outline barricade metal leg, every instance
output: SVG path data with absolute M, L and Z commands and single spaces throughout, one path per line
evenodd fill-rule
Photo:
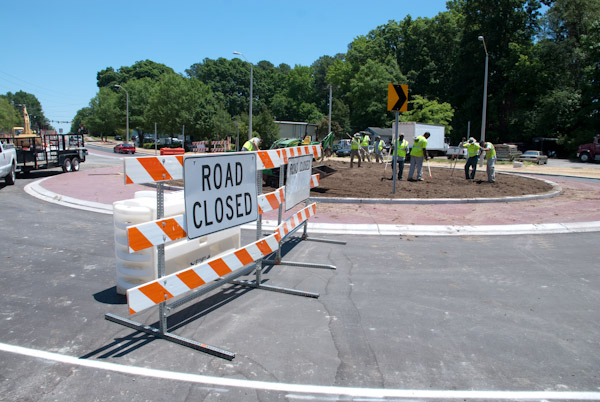
M 157 219 L 162 219 L 164 216 L 164 185 L 162 182 L 158 182 L 156 188 L 157 212 Z M 158 278 L 162 278 L 165 274 L 165 259 L 164 244 L 157 246 L 157 274 Z M 165 310 L 165 302 L 159 304 L 159 326 L 161 334 L 164 335 L 167 331 L 167 313 Z
M 216 347 L 201 343 L 176 335 L 167 332 L 163 332 L 159 329 L 130 320 L 129 319 L 117 316 L 110 313 L 105 314 L 105 319 L 138 331 L 182 345 L 200 351 L 232 361 L 236 354 Z
M 284 165 L 280 165 L 279 182 L 279 188 L 283 187 L 284 183 Z M 279 226 L 282 222 L 283 203 L 280 203 L 278 207 L 278 219 L 277 226 Z M 281 261 L 281 247 L 279 247 L 276 253 L 275 261 Z M 281 241 L 279 243 L 281 246 Z
M 167 315 L 172 306 L 167 306 L 166 300 L 158 305 L 159 317 L 159 328 L 157 328 L 139 323 L 129 319 L 121 317 L 108 313 L 105 315 L 105 319 L 145 333 L 166 340 L 200 351 L 219 357 L 231 360 L 235 357 L 234 353 L 219 348 L 194 341 L 168 332 Z M 162 182 L 158 182 L 156 188 L 157 210 L 157 219 L 164 218 L 164 186 Z M 157 275 L 159 279 L 165 276 L 165 259 L 164 244 L 157 245 Z M 206 293 L 210 289 L 206 289 L 202 294 Z
M 263 284 L 261 277 L 262 270 L 264 259 L 256 260 L 256 269 L 255 273 L 256 278 L 254 281 L 242 280 L 234 280 L 232 283 L 243 286 L 289 294 L 314 298 L 318 298 L 320 294 L 312 292 Z M 257 187 L 259 196 L 262 192 L 262 183 L 263 179 L 262 174 L 262 170 L 257 170 Z M 262 236 L 262 215 L 259 215 L 257 222 L 257 230 L 256 239 L 259 240 Z M 280 187 L 283 186 L 283 164 L 280 167 L 280 173 L 279 177 Z M 279 209 L 278 225 L 281 223 L 282 207 L 280 204 Z M 280 255 L 280 246 L 274 255 Z

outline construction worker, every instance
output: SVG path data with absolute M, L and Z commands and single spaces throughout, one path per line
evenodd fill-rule
M 407 140 L 404 139 L 404 134 L 401 133 L 394 148 L 394 152 L 396 152 L 397 168 L 397 176 L 398 180 L 402 180 L 402 176 L 405 162 L 405 160 L 409 145 Z
M 360 148 L 362 156 L 362 160 L 364 163 L 365 155 L 369 162 L 371 162 L 370 154 L 368 149 L 370 141 L 370 137 L 368 136 L 365 132 L 361 140 L 361 148 Z
M 486 171 L 488 178 L 488 182 L 493 183 L 495 182 L 495 173 L 496 153 L 494 145 L 490 142 L 481 142 L 481 149 L 486 152 Z
M 241 150 L 242 152 L 249 151 L 257 151 L 261 148 L 259 148 L 260 144 L 262 141 L 259 137 L 254 137 L 249 140 L 245 142 Z
M 417 177 L 416 181 L 423 181 L 422 177 L 423 167 L 423 159 L 428 160 L 428 156 L 426 148 L 427 146 L 427 140 L 430 136 L 430 132 L 426 132 L 421 136 L 416 137 L 413 143 L 413 146 L 410 152 L 410 165 L 408 181 L 415 181 L 413 177 L 415 169 L 417 170 Z
M 353 166 L 353 161 L 355 156 L 357 157 L 358 161 L 358 167 L 362 166 L 361 165 L 361 161 L 360 150 L 361 145 L 360 134 L 356 133 L 352 139 L 351 142 L 350 159 L 350 168 L 354 167 Z
M 481 147 L 472 136 L 466 143 L 464 136 L 461 144 L 463 148 L 467 148 L 468 156 L 467 161 L 465 165 L 465 174 L 466 180 L 474 180 L 476 172 L 477 165 L 479 153 Z M 472 166 L 471 174 L 468 172 Z
M 383 162 L 383 154 L 384 142 L 385 141 L 381 140 L 380 136 L 376 136 L 376 138 L 374 144 L 374 148 L 375 158 L 377 163 Z

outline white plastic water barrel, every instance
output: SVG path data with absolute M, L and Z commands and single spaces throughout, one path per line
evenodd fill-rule
M 138 286 L 144 283 L 157 279 L 158 275 L 157 249 L 154 247 L 133 253 L 129 253 L 126 227 L 133 225 L 150 221 L 156 219 L 156 191 L 140 191 L 135 193 L 134 198 L 113 203 L 117 293 L 125 294 L 127 289 Z M 240 227 L 236 227 L 193 240 L 181 239 L 165 245 L 165 270 L 167 275 L 240 247 Z M 185 213 L 183 191 L 164 194 L 164 217 L 172 216 Z

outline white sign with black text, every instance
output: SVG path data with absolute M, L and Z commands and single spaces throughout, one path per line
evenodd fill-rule
M 309 198 L 310 194 L 310 189 L 313 155 L 306 155 L 298 157 L 289 158 L 287 168 L 287 172 L 285 190 L 285 198 L 286 212 L 299 203 Z
M 257 220 L 258 216 L 256 162 L 256 153 L 236 153 L 231 155 L 223 154 L 217 156 L 207 155 L 185 157 L 184 162 L 184 186 L 185 212 L 188 238 L 192 239 Z

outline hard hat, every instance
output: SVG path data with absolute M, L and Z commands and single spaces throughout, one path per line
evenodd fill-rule
M 355 132 L 354 137 L 360 137 L 360 133 L 356 133 Z

